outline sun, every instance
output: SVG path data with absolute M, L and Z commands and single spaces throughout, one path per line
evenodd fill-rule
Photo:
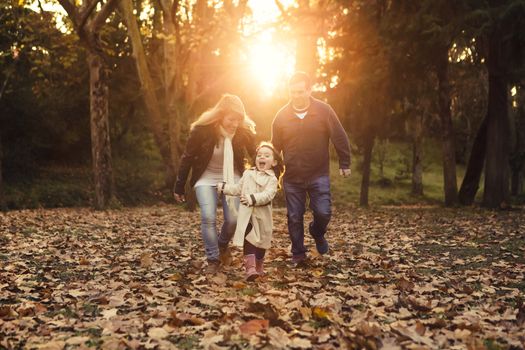
M 248 4 L 252 10 L 253 16 L 251 25 L 248 30 L 256 34 L 245 33 L 250 38 L 247 45 L 247 57 L 250 75 L 257 82 L 265 96 L 270 96 L 277 91 L 280 85 L 285 84 L 287 78 L 293 73 L 295 65 L 295 47 L 289 43 L 277 40 L 275 30 L 270 24 L 275 22 L 279 16 L 279 10 L 274 1 L 264 0 L 250 0 Z M 285 1 L 281 0 L 281 4 L 285 7 L 293 6 L 294 0 Z
M 278 89 L 279 85 L 283 84 L 286 80 L 293 72 L 295 64 L 295 58 L 289 47 L 282 43 L 278 43 L 273 41 L 270 33 L 266 33 L 260 35 L 258 40 L 249 46 L 248 57 L 250 75 L 258 82 L 261 87 L 263 94 L 267 96 L 272 95 Z

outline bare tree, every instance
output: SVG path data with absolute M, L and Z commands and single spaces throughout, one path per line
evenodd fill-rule
M 168 134 L 163 127 L 163 119 L 160 104 L 155 92 L 154 83 L 150 73 L 146 59 L 146 55 L 143 46 L 138 25 L 135 17 L 133 13 L 133 5 L 131 0 L 121 0 L 120 7 L 127 28 L 133 52 L 133 56 L 141 85 L 145 104 L 150 121 L 150 127 L 164 163 L 166 175 L 166 186 L 171 187 L 174 181 L 175 175 L 175 170 L 168 139 Z

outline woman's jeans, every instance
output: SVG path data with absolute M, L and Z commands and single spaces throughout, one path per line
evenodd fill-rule
M 288 229 L 292 245 L 292 254 L 295 256 L 304 256 L 307 251 L 304 244 L 304 219 L 306 199 L 308 194 L 309 200 L 309 206 L 313 213 L 313 220 L 309 225 L 309 232 L 316 241 L 322 239 L 326 233 L 327 227 L 331 217 L 331 204 L 330 181 L 329 176 L 322 176 L 312 180 L 298 183 L 284 181 L 283 185 L 284 189 L 287 209 Z
M 224 215 L 224 222 L 221 229 L 220 235 L 217 234 L 216 220 L 217 216 L 218 196 L 216 188 L 212 186 L 199 186 L 195 188 L 197 200 L 201 211 L 201 233 L 204 244 L 206 256 L 208 260 L 219 260 L 219 245 L 223 246 L 227 246 L 233 235 L 236 229 L 237 217 L 229 209 L 226 201 L 225 196 L 221 196 Z M 239 200 L 236 196 L 235 205 L 238 210 L 239 204 Z

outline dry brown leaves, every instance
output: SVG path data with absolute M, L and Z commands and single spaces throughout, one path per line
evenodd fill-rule
M 335 211 L 328 235 L 332 248 L 328 257 L 320 257 L 312 251 L 310 267 L 295 270 L 289 263 L 289 249 L 284 210 L 275 210 L 275 246 L 268 252 L 267 276 L 253 284 L 243 281 L 240 251 L 234 251 L 234 265 L 211 279 L 202 274 L 205 261 L 200 237 L 198 213 L 187 213 L 173 205 L 102 212 L 80 209 L 18 211 L 0 215 L 0 348 L 69 349 L 99 348 L 104 349 L 274 348 L 317 349 L 524 349 L 525 307 L 522 300 L 525 287 L 525 216 L 523 210 L 500 213 L 477 210 L 446 210 L 439 208 L 387 208 L 368 211 L 349 209 Z M 306 242 L 314 247 L 308 236 Z

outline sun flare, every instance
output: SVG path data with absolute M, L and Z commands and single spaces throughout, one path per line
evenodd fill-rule
M 295 60 L 293 53 L 283 44 L 276 43 L 266 36 L 249 47 L 248 57 L 250 73 L 261 87 L 263 94 L 268 96 L 275 92 L 278 88 L 294 70 Z
M 250 28 L 254 34 L 247 47 L 247 56 L 249 71 L 254 80 L 261 88 L 263 95 L 270 96 L 277 91 L 280 85 L 284 85 L 286 80 L 293 72 L 295 65 L 295 48 L 288 43 L 275 39 L 275 29 L 272 29 L 267 25 L 275 22 L 278 18 L 280 14 L 275 2 L 266 0 L 250 0 L 249 5 L 253 13 L 252 18 L 253 22 Z M 293 6 L 294 0 L 281 0 L 281 4 L 285 7 Z M 247 36 L 251 36 L 248 32 Z

